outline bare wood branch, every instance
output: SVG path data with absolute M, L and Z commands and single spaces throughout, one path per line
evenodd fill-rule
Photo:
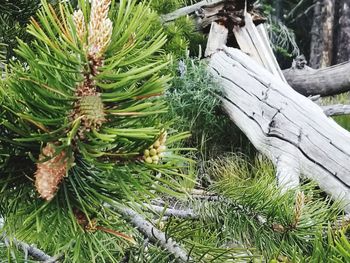
M 350 62 L 344 63 L 316 70 L 306 66 L 302 69 L 295 68 L 291 68 L 283 71 L 284 76 L 286 77 L 287 81 L 291 87 L 301 94 L 308 96 L 318 95 L 325 96 L 329 96 L 345 92 L 350 91 L 350 78 L 348 77 L 350 70 Z
M 39 261 L 42 261 L 46 263 L 54 263 L 58 262 L 57 260 L 62 256 L 57 256 L 53 257 L 47 254 L 43 251 L 39 249 L 34 245 L 30 245 L 22 241 L 20 241 L 14 238 L 10 239 L 10 238 L 6 236 L 6 233 L 3 233 L 0 237 L 3 239 L 6 246 L 9 247 L 13 244 L 14 245 L 19 248 L 21 248 L 24 252 L 26 256 L 28 255 Z M 3 218 L 0 218 L 0 230 L 4 227 L 4 222 Z
M 3 238 L 6 244 L 9 246 L 12 244 L 21 249 L 27 254 L 32 257 L 36 260 L 41 261 L 47 263 L 52 263 L 59 262 L 57 261 L 59 257 L 52 257 L 36 247 L 35 245 L 30 245 L 24 242 L 20 241 L 16 239 L 15 238 L 11 239 L 5 236 L 3 236 Z
M 322 106 L 322 108 L 324 112 L 327 116 L 333 116 L 346 115 L 350 114 L 350 105 L 336 104 L 338 105 L 334 105 Z
M 194 13 L 201 8 L 202 8 L 220 3 L 225 2 L 224 0 L 205 0 L 198 3 L 188 6 L 181 8 L 173 12 L 162 16 L 161 18 L 164 23 L 166 23 L 175 20 L 180 17 L 192 14 L 193 13 Z
M 184 209 L 166 208 L 161 206 L 144 204 L 143 206 L 156 213 L 161 214 L 164 216 L 171 216 L 179 218 L 192 219 L 197 219 L 200 217 L 191 209 Z
M 124 207 L 124 208 L 117 207 L 117 210 L 122 214 L 129 219 L 132 224 L 136 227 L 148 238 L 154 242 L 158 244 L 169 252 L 173 254 L 176 258 L 184 262 L 190 261 L 192 260 L 186 251 L 175 241 L 171 238 L 166 236 L 166 234 L 155 227 L 148 221 L 137 212 L 129 208 Z

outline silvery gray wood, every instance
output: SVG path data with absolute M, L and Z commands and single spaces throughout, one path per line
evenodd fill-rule
M 346 62 L 337 65 L 316 70 L 309 67 L 305 67 L 304 69 L 291 68 L 283 71 L 283 73 L 288 83 L 297 91 L 302 94 L 306 96 L 315 95 L 328 96 L 338 94 L 345 92 L 350 91 L 350 62 Z
M 322 189 L 328 193 L 335 199 L 342 199 L 346 202 L 350 202 L 350 133 L 341 127 L 325 115 L 320 107 L 307 98 L 296 92 L 287 84 L 272 74 L 253 59 L 238 49 L 225 47 L 210 57 L 209 68 L 223 89 L 224 94 L 222 98 L 224 107 L 229 116 L 235 123 L 247 136 L 257 149 L 271 159 L 276 166 L 278 181 L 284 190 L 299 186 L 299 177 L 304 176 L 317 182 Z M 346 205 L 346 210 L 350 213 L 350 205 Z

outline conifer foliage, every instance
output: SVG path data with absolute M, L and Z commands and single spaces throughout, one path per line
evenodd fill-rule
M 20 41 L 16 53 L 21 59 L 11 64 L 5 78 L 1 83 L 0 151 L 1 165 L 0 189 L 1 216 L 4 220 L 6 234 L 36 244 L 49 253 L 66 253 L 65 260 L 76 262 L 93 262 L 99 258 L 103 261 L 107 258 L 114 262 L 123 255 L 121 247 L 127 247 L 135 243 L 130 225 L 125 224 L 116 208 L 146 201 L 160 192 L 175 195 L 180 194 L 182 172 L 186 167 L 187 160 L 178 156 L 167 147 L 187 134 L 174 134 L 167 123 L 160 123 L 158 115 L 166 111 L 166 106 L 160 98 L 170 77 L 165 71 L 171 60 L 161 49 L 167 40 L 161 29 L 150 35 L 152 24 L 157 17 L 145 4 L 130 0 L 115 1 L 107 0 L 79 1 L 77 10 L 65 2 L 54 7 L 43 0 L 36 19 L 32 19 L 27 31 L 34 38 L 30 44 Z M 150 163 L 144 151 L 156 151 Z M 153 146 L 161 140 L 161 145 Z
M 17 36 L 27 41 L 31 38 L 29 34 L 27 34 L 25 28 L 29 21 L 31 16 L 34 16 L 39 7 L 40 0 L 1 0 L 0 23 L 0 44 L 1 42 L 0 50 L 5 51 L 5 59 L 8 60 L 12 58 L 15 55 L 14 50 L 18 45 Z

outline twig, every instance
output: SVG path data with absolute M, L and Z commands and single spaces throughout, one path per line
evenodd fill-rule
M 200 219 L 200 214 L 192 209 L 184 209 L 166 208 L 165 206 L 144 204 L 141 208 L 147 208 L 157 213 L 162 214 L 166 218 L 170 216 L 185 219 Z M 230 200 L 224 197 L 202 190 L 193 189 L 191 196 L 195 199 L 206 202 L 222 202 L 231 205 L 233 205 Z M 252 218 L 253 217 L 262 225 L 266 224 L 268 220 L 264 216 L 257 214 L 252 214 Z M 243 211 L 245 210 L 243 206 L 239 205 L 234 205 L 239 209 Z M 166 203 L 159 200 L 158 199 L 158 203 Z
M 136 227 L 148 238 L 152 241 L 157 243 L 163 248 L 174 255 L 178 259 L 182 260 L 184 262 L 191 260 L 187 252 L 175 241 L 171 238 L 166 236 L 166 234 L 153 226 L 153 225 L 138 213 L 130 208 L 125 208 L 117 207 L 117 210 L 126 217 L 130 219 L 131 223 Z
M 203 192 L 203 195 L 199 194 L 194 194 L 191 196 L 195 199 L 197 199 L 203 201 L 216 203 L 214 202 L 222 202 L 228 205 L 233 205 L 240 210 L 245 211 L 247 210 L 241 205 L 235 204 L 234 204 L 228 199 L 224 197 L 210 193 L 211 192 Z M 261 225 L 263 225 L 267 223 L 267 220 L 265 216 L 253 213 L 251 213 L 251 217 L 256 219 Z
M 182 16 L 185 16 L 195 12 L 201 8 L 217 4 L 225 1 L 223 0 L 206 0 L 202 1 L 193 5 L 181 8 L 171 13 L 161 16 L 163 23 L 166 23 L 174 20 Z
M 145 207 L 152 211 L 163 215 L 164 216 L 171 216 L 186 219 L 198 219 L 199 217 L 199 215 L 195 213 L 192 209 L 185 209 L 183 210 L 179 209 L 160 207 L 162 206 L 144 204 L 143 207 Z
M 11 239 L 5 235 L 7 233 L 3 233 L 0 237 L 4 240 L 5 246 L 10 247 L 12 242 L 16 247 L 19 247 L 24 251 L 25 255 L 25 257 L 30 256 L 39 261 L 43 261 L 46 263 L 55 263 L 62 256 L 52 257 L 50 256 L 41 250 L 37 248 L 33 245 L 30 245 L 24 242 L 20 241 L 15 238 Z M 4 227 L 4 222 L 3 218 L 0 218 L 0 230 Z
M 294 15 L 303 4 L 305 4 L 305 2 L 309 1 L 307 0 L 301 0 L 300 2 L 299 0 L 299 4 L 298 2 L 293 9 L 289 12 L 285 19 L 286 20 L 290 20 L 288 19 L 293 18 Z M 308 2 L 307 4 L 309 4 Z
M 39 261 L 42 261 L 46 263 L 53 263 L 57 262 L 58 257 L 52 257 L 47 254 L 33 245 L 30 245 L 24 242 L 18 240 L 14 238 L 12 239 L 9 238 L 4 235 L 3 234 L 3 238 L 6 245 L 7 246 L 9 247 L 12 242 L 16 247 L 17 247 L 21 248 L 24 252 L 35 259 Z

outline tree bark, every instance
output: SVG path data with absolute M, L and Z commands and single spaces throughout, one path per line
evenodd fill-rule
M 302 175 L 317 182 L 321 188 L 328 193 L 335 199 L 341 199 L 350 204 L 350 133 L 338 125 L 324 114 L 321 108 L 310 100 L 294 91 L 291 87 L 272 74 L 248 56 L 239 50 L 225 47 L 224 49 L 212 55 L 210 59 L 209 69 L 222 87 L 224 94 L 222 98 L 224 107 L 231 119 L 237 124 L 259 151 L 268 156 L 276 166 L 279 183 L 286 189 L 297 187 L 299 183 L 299 176 Z M 346 204 L 346 211 L 350 213 L 350 205 Z
M 334 25 L 335 7 L 335 0 L 320 0 L 316 2 L 314 10 L 314 18 L 312 27 L 310 63 L 311 68 L 320 68 L 329 66 L 332 64 L 333 46 Z
M 345 92 L 350 91 L 350 79 L 349 75 L 350 69 L 350 62 L 333 66 L 321 69 L 315 70 L 309 67 L 304 67 L 303 69 L 293 68 L 288 69 L 283 71 L 285 77 L 290 86 L 298 92 L 306 96 L 315 96 L 313 95 L 329 96 Z
M 321 68 L 329 66 L 332 64 L 333 45 L 334 25 L 335 4 L 335 0 L 324 0 L 324 12 L 323 31 L 323 45 L 324 45 L 321 63 Z
M 314 14 L 311 36 L 310 66 L 313 68 L 320 68 L 349 61 L 350 57 L 350 0 L 319 0 L 315 3 Z
M 335 46 L 336 44 L 334 59 L 334 64 L 345 62 L 350 60 L 350 0 L 339 0 L 336 9 L 337 12 L 336 19 L 338 23 L 335 34 Z

